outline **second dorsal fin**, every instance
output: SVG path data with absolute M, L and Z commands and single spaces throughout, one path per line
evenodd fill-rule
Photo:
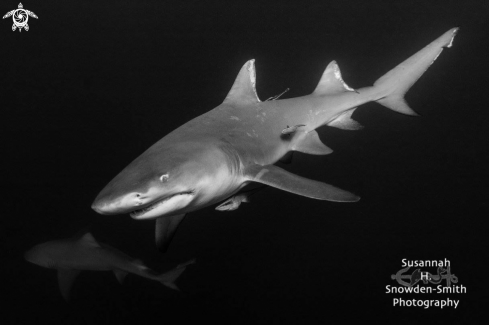
M 342 79 L 340 70 L 336 62 L 337 61 L 331 61 L 328 65 L 323 74 L 313 94 L 318 95 L 329 95 L 336 94 L 341 92 L 350 91 L 356 91 L 349 87 Z
M 225 99 L 223 103 L 230 104 L 244 104 L 259 103 L 260 101 L 257 95 L 255 87 L 256 83 L 256 74 L 255 70 L 254 59 L 253 59 L 246 62 L 241 69 L 231 89 Z

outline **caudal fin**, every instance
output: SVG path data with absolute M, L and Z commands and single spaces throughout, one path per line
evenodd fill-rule
M 380 78 L 374 83 L 374 87 L 377 88 L 382 96 L 377 102 L 390 109 L 403 114 L 410 115 L 419 115 L 410 108 L 404 99 L 404 95 L 409 89 L 428 68 L 436 59 L 445 47 L 451 47 L 454 38 L 459 28 L 452 28 L 437 39 L 415 54 L 400 64 Z
M 185 270 L 187 266 L 196 262 L 196 261 L 197 260 L 193 259 L 178 265 L 173 269 L 159 276 L 159 279 L 162 284 L 170 288 L 175 290 L 180 291 L 178 287 L 176 286 L 175 282 L 178 278 Z

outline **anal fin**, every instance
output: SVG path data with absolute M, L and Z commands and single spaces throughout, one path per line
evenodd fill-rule
M 392 95 L 394 96 L 390 96 L 379 99 L 377 102 L 386 107 L 394 111 L 398 112 L 402 114 L 413 116 L 419 116 L 419 114 L 410 107 L 407 103 L 403 97 Z
M 349 110 L 336 117 L 334 120 L 330 121 L 327 125 L 333 127 L 334 127 L 345 130 L 359 130 L 363 128 L 363 126 L 358 122 L 352 119 L 352 115 L 356 108 L 357 107 L 354 108 Z
M 286 191 L 303 196 L 316 199 L 338 202 L 355 202 L 360 199 L 357 195 L 328 184 L 312 180 L 293 174 L 273 165 L 268 165 L 264 166 L 258 165 L 253 165 L 245 168 L 245 174 L 249 180 L 267 185 Z
M 155 240 L 157 248 L 162 252 L 166 252 L 173 237 L 179 225 L 185 216 L 185 214 L 179 214 L 181 215 L 176 215 L 168 217 L 167 216 L 158 218 L 156 219 L 155 234 Z

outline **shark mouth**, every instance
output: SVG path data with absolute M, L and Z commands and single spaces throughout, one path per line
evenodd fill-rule
M 130 213 L 130 217 L 136 219 L 137 219 L 141 217 L 151 211 L 161 206 L 170 200 L 179 196 L 186 195 L 194 196 L 194 191 L 184 191 L 186 192 L 181 192 L 171 195 L 160 200 L 152 204 L 141 209 L 135 210 Z

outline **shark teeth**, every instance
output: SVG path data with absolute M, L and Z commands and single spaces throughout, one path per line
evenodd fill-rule
M 192 191 L 185 191 L 187 192 L 182 192 L 171 195 L 148 206 L 144 208 L 132 211 L 129 215 L 133 218 L 136 218 L 143 215 L 148 212 L 156 208 L 162 204 L 163 204 L 172 198 L 179 195 L 192 195 L 195 193 Z

